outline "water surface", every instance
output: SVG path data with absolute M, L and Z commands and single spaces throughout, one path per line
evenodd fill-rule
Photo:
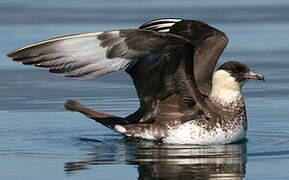
M 131 1 L 125 0 L 95 1 L 89 0 L 81 1 L 43 1 L 5 0 L 0 2 L 0 53 L 1 57 L 0 76 L 0 179 L 120 179 L 223 179 L 227 178 L 238 179 L 289 179 L 289 110 L 289 78 L 288 74 L 289 64 L 289 26 L 288 1 L 282 0 L 273 1 L 247 0 L 238 2 L 216 1 Z M 251 81 L 244 88 L 244 96 L 246 100 L 249 125 L 247 141 L 221 146 L 166 145 L 155 142 L 126 138 L 76 113 L 64 111 L 63 102 L 70 97 L 99 110 L 121 116 L 125 116 L 135 111 L 139 105 L 137 96 L 131 80 L 124 72 L 118 72 L 93 80 L 78 81 L 51 74 L 45 71 L 11 62 L 5 55 L 11 50 L 36 41 L 66 34 L 138 27 L 146 21 L 161 17 L 179 17 L 202 20 L 224 31 L 231 40 L 221 58 L 219 64 L 229 60 L 239 60 L 249 65 L 254 71 L 261 72 L 266 76 L 266 83 Z

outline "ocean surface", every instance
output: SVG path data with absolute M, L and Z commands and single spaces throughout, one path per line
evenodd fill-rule
M 81 1 L 71 0 L 52 0 L 48 1 L 32 0 L 0 0 L 0 150 L 0 180 L 40 179 L 44 180 L 57 179 L 99 179 L 103 180 L 124 179 L 254 179 L 289 179 L 289 12 L 289 1 L 285 0 L 265 1 L 267 0 L 217 1 L 209 0 L 205 1 L 141 0 L 85 0 Z M 146 21 L 165 17 L 177 17 L 204 21 L 225 32 L 231 40 L 220 59 L 218 66 L 227 60 L 238 60 L 247 64 L 252 70 L 263 73 L 266 78 L 266 82 L 249 81 L 243 89 L 246 102 L 249 125 L 247 140 L 236 144 L 216 146 L 169 145 L 149 141 L 126 138 L 75 112 L 68 112 L 62 107 L 65 99 L 74 99 L 101 111 L 107 112 L 120 116 L 125 116 L 135 111 L 139 105 L 137 96 L 131 80 L 125 72 L 117 72 L 96 79 L 79 81 L 48 73 L 47 71 L 13 62 L 5 56 L 9 51 L 34 42 L 58 36 L 75 33 L 100 31 L 116 29 L 136 28 Z

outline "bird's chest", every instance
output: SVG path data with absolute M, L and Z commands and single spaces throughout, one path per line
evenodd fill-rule
M 165 142 L 170 143 L 193 144 L 209 145 L 210 144 L 225 144 L 235 142 L 244 138 L 246 134 L 247 130 L 247 125 L 246 112 L 245 105 L 239 104 L 230 109 L 226 109 L 218 119 L 208 120 L 204 118 L 192 120 L 185 123 L 173 126 L 168 128 L 168 136 L 164 140 Z
M 197 144 L 204 145 L 221 144 L 225 144 L 235 142 L 244 138 L 246 134 L 246 125 L 245 125 L 241 123 L 232 125 L 232 128 L 226 129 L 222 128 L 219 124 L 212 128 L 213 129 L 208 129 L 204 126 L 200 126 L 200 125 L 194 122 L 188 122 L 186 123 L 181 125 L 177 127 L 173 127 L 168 130 L 168 136 L 162 140 L 167 143 L 180 144 Z

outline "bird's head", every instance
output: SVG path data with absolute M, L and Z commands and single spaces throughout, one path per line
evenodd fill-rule
M 249 69 L 246 65 L 236 61 L 229 61 L 220 66 L 216 72 L 216 73 L 222 75 L 220 76 L 224 76 L 224 80 L 228 78 L 234 81 L 243 85 L 247 80 L 252 79 L 265 81 L 265 79 L 263 75 L 259 73 L 253 72 Z
M 223 99 L 226 98 L 230 101 L 241 97 L 241 94 L 242 86 L 248 81 L 246 80 L 252 79 L 265 81 L 265 79 L 263 75 L 255 72 L 253 72 L 245 65 L 239 62 L 235 61 L 229 61 L 220 66 L 214 74 L 213 76 L 212 83 L 212 89 L 211 96 L 218 97 Z
M 239 83 L 244 84 L 247 80 L 252 79 L 265 81 L 265 79 L 263 75 L 255 72 L 252 72 L 246 65 L 236 61 L 229 61 L 220 66 L 216 72 L 216 73 L 224 75 L 224 78 L 231 78 L 235 81 Z

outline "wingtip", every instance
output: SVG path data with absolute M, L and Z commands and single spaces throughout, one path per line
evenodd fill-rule
M 64 108 L 70 111 L 76 111 L 76 107 L 81 103 L 79 103 L 76 101 L 71 99 L 67 99 L 69 100 L 66 100 L 64 104 Z
M 13 58 L 13 54 L 17 51 L 14 50 L 6 54 L 7 57 L 12 58 Z
M 9 53 L 6 54 L 7 57 L 12 58 L 17 58 L 18 51 L 19 52 L 24 48 L 17 48 L 19 49 L 14 49 L 14 50 L 9 52 Z

